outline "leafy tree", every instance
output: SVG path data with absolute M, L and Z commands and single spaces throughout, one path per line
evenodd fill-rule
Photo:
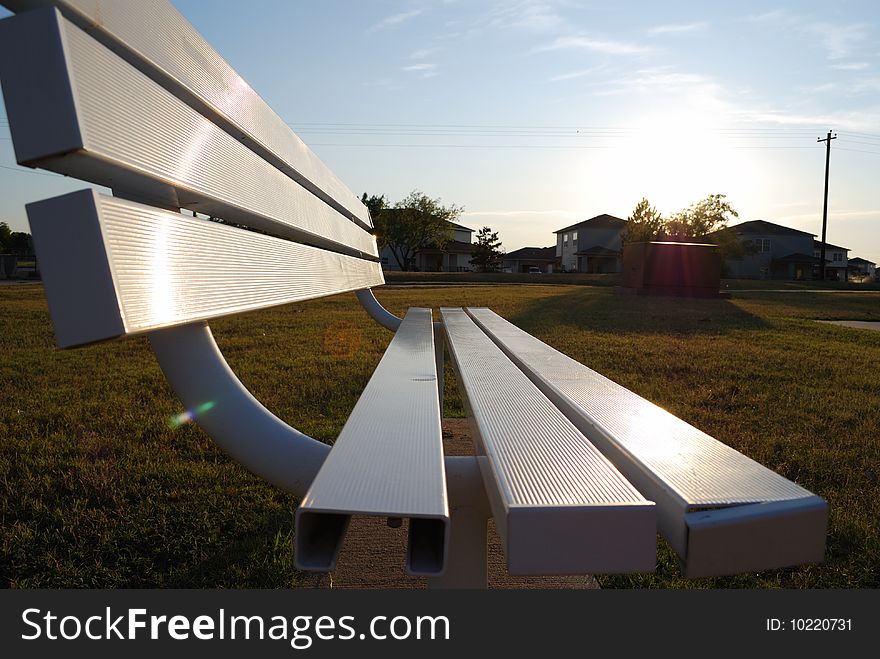
M 671 216 L 666 223 L 666 232 L 670 239 L 680 241 L 703 238 L 708 234 L 726 228 L 730 219 L 738 217 L 737 212 L 723 194 L 712 194 L 702 200 Z
M 0 251 L 22 254 L 33 253 L 33 244 L 31 234 L 24 232 L 13 232 L 6 222 L 0 222 Z
M 665 221 L 657 210 L 646 198 L 642 198 L 637 205 L 628 219 L 627 227 L 621 237 L 621 241 L 624 245 L 631 242 L 651 241 L 660 239 L 665 233 Z
M 375 225 L 375 219 L 387 206 L 387 202 L 384 195 L 378 196 L 373 195 L 368 197 L 366 192 L 361 196 L 361 201 L 369 210 L 370 215 Z
M 362 198 L 369 209 L 370 203 L 374 203 L 379 212 L 372 218 L 380 249 L 387 246 L 402 270 L 408 270 L 417 251 L 431 245 L 443 248 L 454 236 L 453 224 L 464 210 L 456 205 L 443 206 L 440 199 L 431 199 L 419 191 L 413 191 L 403 200 L 390 207 L 385 204 L 384 197 L 367 197 L 366 193 Z
M 500 267 L 504 253 L 501 247 L 501 242 L 498 238 L 498 232 L 492 232 L 491 227 L 485 226 L 478 231 L 472 252 L 472 258 L 470 263 L 477 266 L 479 272 L 494 272 Z

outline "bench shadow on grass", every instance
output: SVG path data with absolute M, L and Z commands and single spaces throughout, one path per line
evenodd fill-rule
M 770 327 L 766 320 L 743 310 L 728 299 L 718 298 L 710 299 L 620 294 L 608 289 L 590 288 L 539 299 L 527 305 L 526 309 L 508 318 L 510 322 L 530 333 L 544 334 L 548 331 L 569 328 L 601 333 L 650 335 L 658 334 L 682 337 L 694 335 L 720 335 L 742 330 L 754 330 Z

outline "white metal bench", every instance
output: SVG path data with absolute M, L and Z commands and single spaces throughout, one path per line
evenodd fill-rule
M 443 587 L 486 585 L 486 517 L 494 515 L 512 574 L 563 574 L 653 571 L 657 525 L 678 553 L 687 576 L 716 575 L 822 561 L 828 508 L 824 501 L 528 335 L 486 309 L 442 309 L 439 324 L 428 309 L 411 309 L 402 320 L 380 306 L 370 288 L 384 283 L 367 209 L 165 0 L 96 3 L 92 0 L 1 0 L 18 15 L 0 22 L 0 72 L 17 161 L 112 188 L 113 197 L 86 190 L 27 205 L 58 345 L 66 348 L 145 332 L 170 385 L 201 427 L 232 457 L 273 484 L 304 497 L 297 513 L 296 562 L 304 570 L 332 570 L 351 515 L 408 518 L 407 570 Z M 207 326 L 211 318 L 352 291 L 371 316 L 396 334 L 332 449 L 281 422 L 249 394 L 226 365 Z M 444 457 L 441 430 L 443 343 L 447 343 L 473 423 L 476 457 Z M 195 217 L 195 212 L 222 219 L 231 226 Z

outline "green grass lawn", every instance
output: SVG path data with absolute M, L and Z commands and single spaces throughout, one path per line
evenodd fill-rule
M 194 424 L 173 427 L 172 418 L 181 411 L 142 337 L 67 351 L 56 351 L 41 286 L 0 287 L 0 481 L 0 585 L 15 587 L 286 587 L 299 582 L 292 560 L 294 498 L 271 487 L 227 459 Z M 616 296 L 610 287 L 567 285 L 474 285 L 463 288 L 381 288 L 376 294 L 390 310 L 401 314 L 409 306 L 486 305 L 571 356 L 655 402 L 830 501 L 831 516 L 825 564 L 710 580 L 682 580 L 669 548 L 661 541 L 656 574 L 599 577 L 604 587 L 717 587 L 876 588 L 880 583 L 880 333 L 818 324 L 811 319 L 880 319 L 880 294 L 736 292 L 728 300 L 688 300 Z M 220 346 L 238 376 L 264 404 L 290 424 L 321 440 L 332 443 L 392 336 L 367 317 L 351 294 L 249 314 L 211 323 Z M 447 368 L 447 415 L 463 414 L 450 372 Z

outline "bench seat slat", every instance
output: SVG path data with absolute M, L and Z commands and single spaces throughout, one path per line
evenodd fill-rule
M 184 207 L 298 241 L 357 256 L 378 257 L 376 238 L 287 176 L 195 110 L 178 99 L 50 8 L 17 15 L 0 23 L 0 65 L 17 162 L 81 178 L 125 192 L 125 196 L 158 201 L 161 205 Z
M 15 12 L 31 9 L 38 5 L 55 5 L 68 18 L 189 104 L 212 117 L 216 124 L 226 124 L 225 129 L 344 214 L 360 222 L 364 228 L 370 228 L 368 212 L 361 202 L 318 158 L 287 125 L 169 2 L 162 0 L 139 0 L 135 2 L 96 2 L 92 0 L 3 0 L 3 4 Z
M 481 472 L 499 532 L 504 542 L 509 571 L 513 574 L 579 574 L 583 573 L 653 571 L 655 562 L 656 525 L 654 508 L 516 367 L 461 309 L 441 309 L 451 355 L 471 416 Z
M 352 515 L 362 515 L 410 518 L 410 538 L 407 565 L 411 574 L 437 574 L 442 571 L 449 520 L 431 310 L 411 308 L 406 315 L 297 512 L 296 561 L 300 569 L 333 570 L 347 519 Z
M 660 530 L 685 563 L 687 576 L 734 573 L 823 560 L 827 507 L 824 500 L 634 393 L 559 352 L 485 308 L 469 308 L 468 313 L 541 390 L 596 444 L 645 496 L 657 502 Z M 712 537 L 713 533 L 726 539 L 722 542 Z
M 85 190 L 27 205 L 27 209 L 59 347 L 67 347 L 277 305 L 366 288 L 384 282 L 378 263 L 279 239 L 201 219 L 193 218 Z

